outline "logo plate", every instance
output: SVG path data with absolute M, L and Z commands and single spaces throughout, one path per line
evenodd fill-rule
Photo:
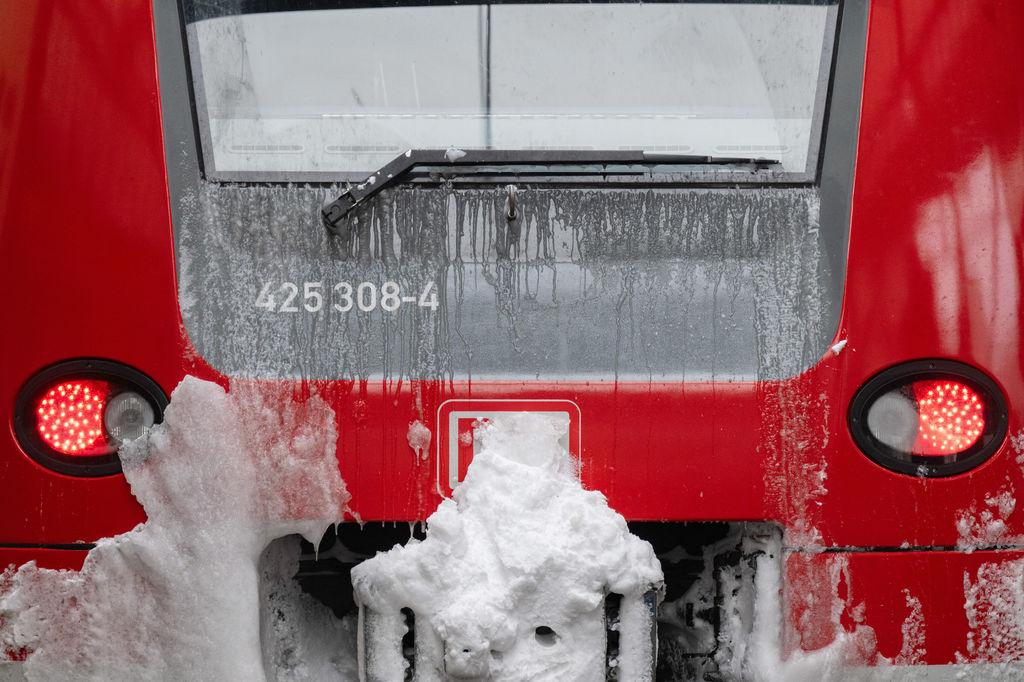
M 446 401 L 439 407 L 437 417 L 438 437 L 436 441 L 437 485 L 438 492 L 444 497 L 450 497 L 452 491 L 464 478 L 470 462 L 480 445 L 474 439 L 473 432 L 477 422 L 489 419 L 500 413 L 512 413 L 527 412 L 547 415 L 564 421 L 569 427 L 562 443 L 574 457 L 579 457 L 581 450 L 581 413 L 577 404 L 569 400 L 556 399 L 459 399 Z

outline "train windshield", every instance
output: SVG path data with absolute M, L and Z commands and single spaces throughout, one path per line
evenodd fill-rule
M 522 150 L 632 150 L 720 156 L 769 157 L 782 161 L 777 178 L 790 181 L 812 180 L 817 167 L 835 31 L 836 4 L 828 2 L 489 3 L 301 3 L 301 7 L 328 7 L 285 12 L 289 2 L 235 0 L 221 3 L 185 2 L 191 70 L 206 177 L 212 180 L 360 179 L 408 149 L 439 148 Z

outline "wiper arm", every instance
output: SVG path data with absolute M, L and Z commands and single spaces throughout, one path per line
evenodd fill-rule
M 775 159 L 746 157 L 723 157 L 631 150 L 491 150 L 421 149 L 407 151 L 391 161 L 360 183 L 349 188 L 335 200 L 322 208 L 322 219 L 328 230 L 335 232 L 340 222 L 353 210 L 366 200 L 400 179 L 405 174 L 419 166 L 473 167 L 498 165 L 509 166 L 644 165 L 753 165 L 757 171 L 781 162 Z

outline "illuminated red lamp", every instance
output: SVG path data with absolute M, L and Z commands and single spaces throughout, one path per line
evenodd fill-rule
M 81 358 L 63 361 L 44 368 L 28 379 L 19 392 L 15 401 L 12 425 L 18 444 L 27 456 L 44 467 L 67 475 L 90 477 L 112 475 L 121 471 L 118 449 L 126 443 L 144 435 L 150 427 L 161 420 L 167 399 L 160 386 L 144 374 L 120 362 L 96 358 Z
M 858 390 L 851 402 L 848 418 L 851 436 L 861 451 L 877 463 L 893 471 L 920 477 L 945 477 L 963 473 L 979 465 L 997 452 L 1005 441 L 1008 428 L 1008 414 L 1005 397 L 1000 387 L 988 376 L 974 367 L 951 360 L 934 359 L 913 361 L 894 366 L 875 375 Z
M 914 454 L 944 456 L 965 451 L 974 445 L 985 431 L 985 404 L 976 392 L 963 383 L 953 380 L 928 380 L 914 382 L 911 387 L 918 406 L 918 437 L 912 450 Z
M 36 428 L 43 441 L 57 452 L 69 455 L 87 456 L 109 452 L 112 446 L 107 440 L 103 419 L 110 387 L 109 382 L 94 380 L 71 380 L 57 384 L 47 391 L 38 399 L 35 410 L 37 415 Z

